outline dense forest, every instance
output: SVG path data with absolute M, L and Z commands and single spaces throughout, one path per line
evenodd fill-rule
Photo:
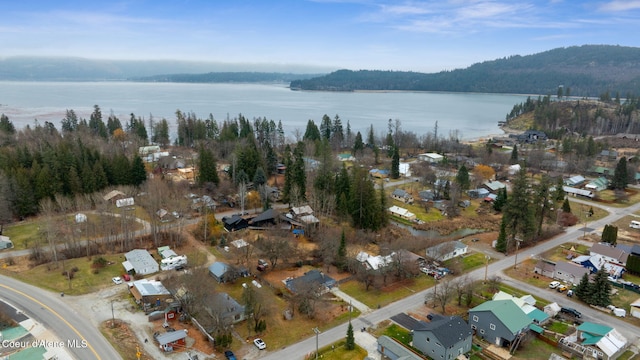
M 430 74 L 411 72 L 362 70 L 358 71 L 340 70 L 318 78 L 292 81 L 290 87 L 295 90 L 351 91 L 365 90 L 406 91 L 438 91 L 536 94 L 555 94 L 559 86 L 569 90 L 569 96 L 588 97 L 598 96 L 602 91 L 618 91 L 623 94 L 631 93 L 640 94 L 640 48 L 602 45 L 584 45 L 586 46 L 560 48 L 532 55 L 522 56 L 514 56 L 475 64 L 467 68 Z
M 210 72 L 203 74 L 177 74 L 157 75 L 145 77 L 133 77 L 129 79 L 133 81 L 148 82 L 170 82 L 193 83 L 288 83 L 292 81 L 309 79 L 320 75 L 317 74 L 305 74 L 250 72 Z

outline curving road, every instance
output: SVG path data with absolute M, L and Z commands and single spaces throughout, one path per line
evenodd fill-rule
M 432 287 L 388 305 L 382 308 L 360 316 L 352 321 L 354 329 L 370 326 L 387 319 L 399 313 L 416 309 L 424 305 L 425 296 L 433 291 Z M 540 289 L 504 276 L 501 271 L 516 264 L 516 255 L 510 255 L 488 265 L 488 274 L 493 275 L 500 275 L 510 285 L 537 294 L 544 298 L 562 303 L 568 300 L 556 292 L 547 292 Z M 585 320 L 592 320 L 609 324 L 614 327 L 631 342 L 637 341 L 640 328 L 573 301 L 571 306 L 581 311 Z M 583 235 L 584 224 L 579 224 L 566 229 L 564 233 L 536 246 L 522 249 L 517 256 L 517 262 L 520 263 L 531 256 L 542 253 L 570 241 L 574 241 Z M 316 347 L 316 339 L 315 335 L 287 347 L 264 354 L 263 359 L 273 360 L 286 359 L 302 359 L 305 355 L 315 351 Z M 640 203 L 624 208 L 602 207 L 611 213 L 604 218 L 588 223 L 589 229 L 596 229 L 612 223 L 625 216 L 630 215 L 640 210 Z M 319 347 L 327 346 L 346 337 L 347 324 L 343 324 L 326 330 L 318 336 L 318 343 Z M 485 273 L 485 268 L 483 267 L 467 273 L 473 280 L 483 280 Z M 596 203 L 584 202 L 589 205 L 598 206 Z M 590 232 L 594 230 L 586 230 Z
M 56 336 L 58 340 L 64 343 L 63 348 L 77 360 L 94 359 L 102 359 L 109 360 L 122 358 L 119 354 L 95 327 L 71 308 L 64 302 L 65 298 L 57 294 L 52 293 L 5 276 L 0 275 L 0 298 L 12 304 L 22 311 L 35 321 L 43 325 Z

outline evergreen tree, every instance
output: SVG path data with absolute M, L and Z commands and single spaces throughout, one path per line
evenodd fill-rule
M 253 182 L 255 187 L 261 186 L 266 184 L 267 180 L 266 174 L 265 173 L 262 167 L 258 167 L 254 175 Z
M 559 177 L 556 184 L 555 189 L 554 198 L 556 202 L 559 202 L 564 200 L 566 196 L 566 194 L 563 188 L 563 181 L 561 177 Z
M 349 323 L 346 336 L 345 348 L 350 351 L 355 349 L 355 341 L 353 327 L 350 321 Z
M 207 183 L 219 184 L 219 178 L 217 172 L 217 166 L 213 152 L 209 149 L 204 147 L 204 145 L 200 146 L 197 169 L 198 167 L 197 183 L 201 186 Z
M 493 203 L 493 209 L 498 212 L 502 211 L 508 200 L 506 186 L 505 188 L 499 189 L 496 198 Z
M 468 170 L 464 164 L 459 167 L 457 175 L 456 173 L 456 181 L 461 192 L 468 190 L 470 187 L 470 179 Z
M 350 180 L 348 172 L 345 163 L 342 163 L 342 167 L 340 171 L 336 176 L 335 182 L 336 204 L 336 211 L 339 216 L 345 216 L 349 215 L 349 203 L 348 203 L 350 196 Z
M 623 190 L 627 188 L 628 182 L 628 177 L 627 162 L 626 157 L 622 157 L 618 162 L 614 172 L 614 176 L 611 182 L 611 185 L 614 190 Z
M 512 165 L 518 163 L 518 153 L 517 144 L 514 144 L 514 146 L 511 153 L 510 162 Z
M 601 239 L 602 242 L 610 244 L 610 245 L 615 246 L 617 242 L 618 227 L 617 227 L 613 225 L 606 224 L 602 232 Z
M 6 134 L 12 135 L 16 132 L 15 128 L 13 124 L 5 114 L 1 114 L 0 117 L 0 131 L 4 132 Z
M 399 168 L 399 164 L 400 160 L 399 151 L 397 147 L 394 147 L 391 166 L 391 172 L 390 174 L 392 179 L 398 179 L 400 176 Z
M 321 137 L 320 132 L 314 121 L 310 119 L 308 121 L 305 133 L 303 136 L 303 140 L 309 140 L 313 141 L 320 140 Z
M 550 186 L 550 180 L 547 175 L 543 175 L 535 189 L 533 197 L 533 204 L 536 204 L 538 206 L 534 206 L 534 214 L 536 221 L 536 239 L 540 238 L 542 234 L 543 224 L 545 217 L 549 216 L 550 210 L 549 198 L 550 196 L 549 188 Z
M 330 117 L 326 114 L 324 115 L 323 116 L 322 121 L 320 127 L 320 133 L 321 137 L 326 138 L 324 139 L 330 140 L 331 138 L 332 122 Z
M 611 301 L 610 302 L 611 285 L 608 279 L 608 273 L 604 266 L 595 273 L 594 280 L 592 291 L 590 295 L 588 303 L 594 305 L 604 307 L 610 305 Z
M 306 174 L 304 158 L 304 142 L 299 142 L 294 150 L 293 182 L 297 189 L 297 199 L 301 202 L 306 201 Z
M 361 155 L 364 148 L 364 144 L 363 142 L 361 133 L 359 131 L 356 133 L 353 149 L 352 153 L 355 157 L 359 152 Z
M 371 147 L 375 145 L 375 141 L 374 130 L 373 126 L 371 123 L 369 130 L 367 138 L 367 146 Z
M 524 166 L 518 173 L 513 182 L 512 192 L 503 210 L 503 218 L 506 223 L 506 229 L 507 235 L 510 239 L 512 245 L 515 244 L 515 238 L 520 237 L 523 241 L 528 242 L 531 238 L 534 229 L 532 208 L 530 203 L 529 192 L 529 184 L 526 171 Z
M 506 253 L 507 249 L 507 239 L 506 228 L 506 224 L 503 216 L 503 220 L 501 221 L 499 233 L 496 243 L 496 250 L 503 253 Z
M 562 211 L 565 213 L 571 213 L 571 209 L 569 199 L 567 198 L 565 198 L 563 203 L 562 206 Z
M 380 223 L 382 218 L 379 213 L 382 210 L 379 202 L 375 195 L 375 190 L 373 182 L 369 178 L 366 170 L 359 167 L 354 167 L 352 171 L 349 204 L 349 211 L 354 227 L 364 229 L 372 230 L 374 231 L 380 229 L 384 224 Z
M 291 150 L 289 144 L 287 144 L 284 153 L 284 164 L 286 169 L 285 171 L 284 182 L 283 186 L 282 199 L 283 203 L 291 203 L 291 193 L 293 186 L 293 162 L 291 158 Z
M 131 185 L 138 187 L 147 179 L 147 175 L 143 160 L 137 153 L 133 160 L 131 168 Z M 217 172 L 216 175 L 217 177 Z
M 346 244 L 346 238 L 345 231 L 343 228 L 342 230 L 340 242 L 337 253 L 336 264 L 338 268 L 342 270 L 346 270 L 347 253 Z
M 589 280 L 589 274 L 585 273 L 581 279 L 579 283 L 575 288 L 574 291 L 577 297 L 581 300 L 587 302 L 587 301 L 590 297 L 592 292 L 592 286 Z

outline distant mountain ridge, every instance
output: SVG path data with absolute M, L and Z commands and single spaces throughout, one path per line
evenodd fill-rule
M 606 91 L 617 92 L 621 94 L 640 94 L 640 48 L 608 45 L 584 45 L 564 48 L 559 48 L 536 54 L 524 56 L 517 55 L 495 60 L 475 64 L 467 68 L 429 74 L 412 72 L 359 70 L 361 71 L 340 70 L 318 78 L 292 81 L 290 87 L 295 90 L 352 91 L 367 90 L 400 91 L 437 91 L 536 94 L 556 94 L 559 86 L 569 90 L 571 96 L 598 96 Z
M 299 80 L 308 79 L 324 75 L 325 74 L 299 74 L 270 72 L 211 72 L 203 74 L 177 74 L 157 75 L 145 77 L 133 77 L 129 80 L 144 82 L 169 82 L 192 83 L 283 83 L 287 84 L 292 81 Z

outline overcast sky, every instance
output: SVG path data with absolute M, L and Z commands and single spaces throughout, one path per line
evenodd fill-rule
M 430 72 L 467 67 L 478 62 L 514 55 L 528 55 L 560 47 L 589 44 L 640 46 L 640 0 L 609 0 L 595 1 L 561 0 L 535 1 L 505 0 L 488 1 L 482 0 L 398 1 L 388 0 L 289 0 L 210 0 L 48 1 L 4 1 L 0 26 L 0 55 L 73 56 L 98 59 L 149 59 L 206 61 L 232 63 L 264 63 L 318 66 L 328 69 L 404 70 Z

